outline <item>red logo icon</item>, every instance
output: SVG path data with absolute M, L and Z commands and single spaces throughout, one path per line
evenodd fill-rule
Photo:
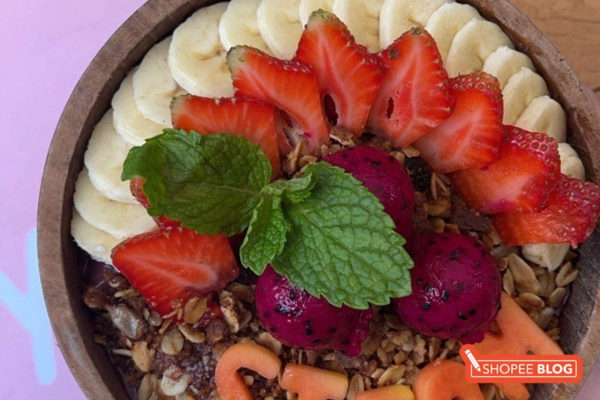
M 484 355 L 478 354 L 473 345 L 463 345 L 460 350 L 460 354 L 465 364 L 466 379 L 470 382 L 477 383 L 576 383 L 582 380 L 582 358 L 577 355 Z

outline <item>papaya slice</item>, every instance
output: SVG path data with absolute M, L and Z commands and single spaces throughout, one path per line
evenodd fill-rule
M 274 353 L 259 345 L 252 343 L 237 343 L 226 350 L 219 360 L 215 370 L 215 382 L 218 393 L 222 400 L 253 400 L 251 393 L 240 375 L 237 371 L 241 368 L 247 368 L 256 372 L 267 379 L 273 379 L 278 376 L 281 366 L 281 361 Z
M 478 384 L 467 382 L 465 374 L 465 365 L 459 362 L 450 360 L 437 360 L 429 364 L 418 373 L 413 385 L 413 389 L 416 400 L 485 400 Z
M 291 364 L 287 364 L 284 370 L 281 380 L 281 388 L 294 392 L 298 394 L 298 400 L 324 400 L 328 399 L 341 400 L 345 398 L 348 388 L 348 379 L 345 375 L 335 372 L 305 365 Z

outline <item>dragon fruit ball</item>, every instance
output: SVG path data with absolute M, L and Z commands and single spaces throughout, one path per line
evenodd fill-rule
M 411 251 L 414 267 L 411 271 L 412 293 L 408 296 L 392 300 L 394 309 L 405 323 L 421 333 L 444 339 L 455 339 L 464 344 L 480 342 L 496 317 L 500 307 L 501 289 L 501 276 L 492 257 L 476 239 L 456 233 L 435 233 L 415 237 Z
M 258 279 L 256 286 L 256 298 L 255 302 L 258 316 L 262 324 L 274 337 L 287 346 L 305 349 L 328 349 L 337 350 L 349 356 L 357 356 L 360 352 L 362 343 L 367 337 L 372 313 L 372 309 L 362 310 L 353 309 L 346 306 L 339 308 L 330 304 L 322 297 L 318 298 L 311 295 L 305 291 L 291 285 L 285 277 L 276 273 L 272 267 L 268 266 L 264 272 Z
M 376 196 L 384 207 L 384 211 L 390 216 L 396 225 L 396 231 L 405 238 L 407 242 L 411 242 L 413 227 L 412 219 L 414 210 L 415 198 L 415 191 L 409 175 L 400 162 L 387 152 L 378 148 L 366 146 L 354 146 L 323 157 L 324 161 L 341 168 L 355 177 L 372 193 Z

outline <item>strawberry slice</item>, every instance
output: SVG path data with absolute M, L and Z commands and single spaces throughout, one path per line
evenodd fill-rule
M 479 72 L 450 79 L 451 92 L 455 100 L 455 109 L 451 116 L 439 125 L 428 132 L 412 144 L 421 152 L 421 157 L 426 160 L 435 172 L 446 173 L 462 169 L 482 167 L 489 164 L 499 156 L 499 150 L 502 140 L 502 127 L 503 103 L 500 86 L 496 78 L 483 72 Z
M 134 177 L 130 182 L 130 190 L 132 194 L 139 204 L 148 209 L 151 205 L 143 189 L 143 186 L 146 180 L 142 177 Z M 168 226 L 172 227 L 181 226 L 180 222 L 170 219 L 165 216 L 158 217 L 153 217 L 154 221 L 160 226 Z
M 235 46 L 228 51 L 227 60 L 232 76 L 236 97 L 249 97 L 272 104 L 287 114 L 281 119 L 286 121 L 288 126 L 284 127 L 292 146 L 303 139 L 309 151 L 315 153 L 319 151 L 321 146 L 329 140 L 329 127 L 321 104 L 316 74 L 311 66 L 295 61 L 286 61 L 275 58 L 257 49 L 247 46 Z
M 188 131 L 193 130 L 201 134 L 222 133 L 228 133 L 244 137 L 260 147 L 270 161 L 273 169 L 273 179 L 281 175 L 281 163 L 275 121 L 275 110 L 274 105 L 245 98 L 221 98 L 217 99 L 188 95 L 176 97 L 171 106 L 172 121 L 174 127 Z
M 233 252 L 225 235 L 209 236 L 198 234 L 192 230 L 180 227 L 166 227 L 127 239 L 112 250 L 112 260 L 114 265 L 146 300 L 151 308 L 165 318 L 181 319 L 183 310 L 188 302 L 196 297 L 202 297 L 213 291 L 220 291 L 231 281 L 238 277 L 239 271 Z
M 302 34 L 294 59 L 312 66 L 316 73 L 321 100 L 330 123 L 346 129 L 357 137 L 363 133 L 368 115 L 379 89 L 385 67 L 380 57 L 369 53 L 365 47 L 357 43 L 345 24 L 335 15 L 321 9 L 312 13 Z
M 500 149 L 500 157 L 485 167 L 460 170 L 451 174 L 452 183 L 458 193 L 465 201 L 469 205 L 481 213 L 488 214 L 511 211 L 526 212 L 539 212 L 545 207 L 550 192 L 560 176 L 560 159 L 558 151 L 558 142 L 544 133 L 534 133 L 512 126 L 505 126 L 503 130 L 503 139 Z
M 551 192 L 545 209 L 538 213 L 514 212 L 497 213 L 492 216 L 493 223 L 504 245 L 511 246 L 539 243 L 569 243 L 574 247 L 583 242 L 590 236 L 595 227 L 597 218 L 600 214 L 600 187 L 591 182 L 584 181 L 561 174 L 556 188 Z
M 370 131 L 386 138 L 399 147 L 406 147 L 448 118 L 451 114 L 455 102 L 450 93 L 447 71 L 443 68 L 441 56 L 434 40 L 428 32 L 420 28 L 413 28 L 401 36 L 381 53 L 384 61 L 388 68 L 384 75 L 380 90 L 373 104 L 367 123 Z

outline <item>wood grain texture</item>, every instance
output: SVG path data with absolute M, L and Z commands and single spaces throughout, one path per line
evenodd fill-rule
M 95 125 L 110 106 L 110 101 L 127 71 L 138 63 L 151 46 L 167 35 L 194 10 L 216 2 L 203 0 L 150 0 L 115 33 L 89 66 L 67 103 L 51 144 L 44 172 L 38 211 L 38 247 L 40 269 L 45 298 L 57 341 L 72 372 L 89 399 L 127 399 L 128 394 L 102 347 L 93 343 L 89 311 L 81 300 L 83 287 L 81 253 L 70 236 L 70 224 L 73 207 L 73 195 L 75 179 L 82 167 L 84 150 Z M 508 0 L 467 0 L 486 17 L 498 23 L 512 38 L 518 49 L 528 53 L 539 71 L 546 79 L 553 96 L 562 103 L 568 114 L 569 140 L 581 155 L 588 172 L 588 178 L 600 184 L 600 121 L 589 98 L 574 72 L 564 58 L 540 32 Z M 585 361 L 585 374 L 589 373 L 598 352 L 600 340 L 599 292 L 600 288 L 600 233 L 597 228 L 592 239 L 582 247 L 581 277 L 573 287 L 561 322 L 563 330 L 562 344 L 567 351 L 581 354 Z M 546 385 L 535 392 L 534 399 L 572 399 L 579 385 Z M 597 7 L 594 0 L 568 2 L 563 14 L 567 15 L 572 2 Z M 559 1 L 550 0 L 539 7 Z M 596 71 L 590 70 L 589 80 Z
M 600 0 L 547 0 L 543 1 L 537 0 L 511 0 L 550 40 L 565 57 L 583 83 L 593 88 L 600 88 Z M 600 92 L 595 95 L 600 99 Z

